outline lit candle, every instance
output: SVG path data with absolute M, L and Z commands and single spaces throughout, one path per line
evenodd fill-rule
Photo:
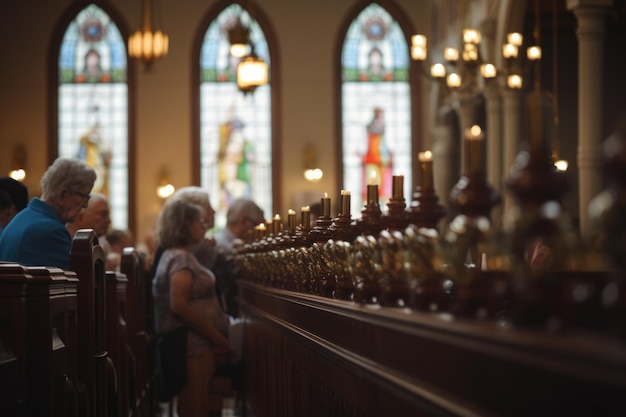
M 523 42 L 523 35 L 519 33 L 515 32 L 513 32 L 507 34 L 507 42 L 515 46 L 521 46 Z
M 459 52 L 457 48 L 448 47 L 444 49 L 444 58 L 445 60 L 450 62 L 454 62 L 458 61 L 459 57 Z
M 281 224 L 281 218 L 279 214 L 276 214 L 274 218 L 273 217 L 272 228 L 272 232 L 275 236 L 276 235 L 281 231 L 282 222 Z
M 508 43 L 503 45 L 502 49 L 502 53 L 504 58 L 509 59 L 516 58 L 518 54 L 518 46 L 515 45 L 510 43 Z
M 330 198 L 327 193 L 324 193 L 324 197 L 321 198 L 322 214 L 323 217 L 330 217 Z
M 301 222 L 302 228 L 307 229 L 310 227 L 310 208 L 309 206 L 305 206 L 301 208 Z
M 482 149 L 484 136 L 479 125 L 473 125 L 471 128 L 467 129 L 466 134 L 467 157 L 468 165 L 468 173 L 474 173 L 483 171 L 483 160 Z
M 418 153 L 418 159 L 420 163 L 421 169 L 421 188 L 424 190 L 432 190 L 434 183 L 433 177 L 432 158 L 432 152 L 429 150 Z
M 294 230 L 295 230 L 296 214 L 294 210 L 293 209 L 289 209 L 288 212 L 288 229 L 291 234 Z
M 255 239 L 257 239 L 258 240 L 263 238 L 265 234 L 266 228 L 265 224 L 263 223 L 261 223 L 256 226 L 255 227 Z
M 440 63 L 437 63 L 431 66 L 431 76 L 435 78 L 444 78 L 446 75 L 446 69 L 444 65 Z
M 378 187 L 377 180 L 376 171 L 372 171 L 372 175 L 368 181 L 367 190 L 367 205 L 376 205 L 379 203 L 378 198 L 379 197 L 378 192 Z
M 400 199 L 404 197 L 403 188 L 403 184 L 404 176 L 402 175 L 394 175 L 393 177 L 392 188 L 392 198 L 396 198 Z
M 341 190 L 341 214 L 344 215 L 350 215 L 350 200 L 351 198 L 350 191 L 346 190 Z

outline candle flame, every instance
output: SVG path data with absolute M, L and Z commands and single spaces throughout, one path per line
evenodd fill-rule
M 421 162 L 427 162 L 432 161 L 432 152 L 429 150 L 426 151 L 418 153 L 418 160 Z
M 474 137 L 478 137 L 481 133 L 482 131 L 479 125 L 473 125 L 470 129 L 470 134 Z
M 346 195 L 348 196 L 350 195 L 350 191 L 348 190 L 341 190 L 341 194 L 342 196 Z
M 310 207 L 309 206 L 305 206 L 301 208 L 301 211 L 304 212 L 308 212 L 310 211 Z
M 288 209 L 288 215 L 295 215 L 295 211 L 292 209 Z
M 281 218 L 279 214 L 277 214 L 274 216 L 274 220 L 280 220 Z

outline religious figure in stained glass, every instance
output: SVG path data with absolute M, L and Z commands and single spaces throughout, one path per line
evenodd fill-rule
M 367 181 L 374 179 L 378 182 L 379 195 L 386 196 L 391 195 L 393 161 L 392 154 L 385 140 L 385 129 L 384 112 L 382 108 L 377 107 L 373 109 L 373 117 L 366 127 L 368 146 L 366 154 L 362 157 L 362 165 L 363 171 L 362 198 L 366 200 Z
M 112 154 L 108 142 L 102 133 L 100 125 L 97 116 L 98 108 L 94 106 L 94 121 L 88 131 L 80 137 L 80 143 L 77 158 L 82 160 L 96 171 L 97 177 L 92 191 L 109 196 L 109 187 L 109 169 L 112 158 Z
M 222 192 L 220 202 L 220 208 L 227 209 L 231 202 L 238 198 L 251 196 L 251 186 L 252 180 L 251 165 L 254 159 L 254 150 L 252 144 L 244 135 L 244 124 L 238 117 L 232 116 L 228 120 L 221 124 L 219 128 L 220 138 L 220 144 L 218 154 L 220 188 Z

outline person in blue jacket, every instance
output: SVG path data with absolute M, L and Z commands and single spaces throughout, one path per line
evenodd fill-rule
M 73 220 L 82 209 L 87 206 L 92 188 L 96 178 L 96 173 L 91 167 L 77 159 L 57 158 L 44 174 L 40 183 L 42 192 L 40 198 L 34 197 L 26 207 L 15 216 L 0 236 L 0 261 L 16 262 L 28 266 L 51 266 L 69 270 L 71 245 L 72 238 L 65 225 Z

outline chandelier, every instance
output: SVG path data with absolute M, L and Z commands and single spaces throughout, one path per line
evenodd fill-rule
M 140 59 L 145 63 L 146 67 L 150 67 L 153 62 L 158 59 L 167 55 L 168 51 L 168 46 L 169 40 L 168 35 L 159 29 L 153 29 L 153 16 L 154 12 L 151 0 L 143 0 L 143 24 L 142 29 L 134 32 L 129 38 L 128 45 L 129 56 L 133 58 Z
M 481 78 L 488 83 L 500 75 L 506 76 L 506 85 L 512 89 L 521 89 L 523 85 L 524 60 L 519 52 L 523 43 L 523 38 L 522 34 L 515 32 L 507 34 L 507 41 L 502 47 L 504 67 L 499 71 L 494 64 L 483 60 L 480 54 L 481 33 L 477 29 L 467 28 L 462 30 L 461 43 L 462 47 L 460 49 L 448 46 L 443 49 L 443 57 L 445 62 L 434 62 L 427 73 L 433 79 L 445 84 L 449 89 L 465 91 L 476 91 L 480 89 Z M 428 57 L 427 37 L 422 34 L 412 35 L 411 55 L 414 60 L 425 64 Z M 538 63 L 541 58 L 541 48 L 535 44 L 528 47 L 526 56 L 529 61 Z

